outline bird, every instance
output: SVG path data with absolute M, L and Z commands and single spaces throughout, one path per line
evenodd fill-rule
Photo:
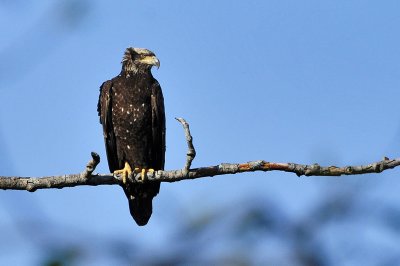
M 127 177 L 132 173 L 140 173 L 140 181 L 144 181 L 145 173 L 164 169 L 165 159 L 165 140 L 166 134 L 164 100 L 162 91 L 159 82 L 153 77 L 151 70 L 153 66 L 160 67 L 160 62 L 153 52 L 147 49 L 130 47 L 125 50 L 122 61 L 122 69 L 119 75 L 103 83 L 100 87 L 100 93 L 97 110 L 102 126 L 109 168 L 111 172 L 122 176 L 122 181 L 121 185 L 128 199 L 130 214 L 138 225 L 142 226 L 147 224 L 152 214 L 152 200 L 160 192 L 160 181 L 136 182 L 128 182 Z

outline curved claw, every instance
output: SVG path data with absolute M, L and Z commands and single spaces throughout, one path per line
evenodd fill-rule
M 128 163 L 126 161 L 124 167 L 124 168 L 119 170 L 115 170 L 114 173 L 115 174 L 120 175 L 122 176 L 122 180 L 123 184 L 126 184 L 127 177 L 132 173 L 132 169 Z
M 145 179 L 147 172 L 149 172 L 153 173 L 155 170 L 151 168 L 147 169 L 146 168 L 142 168 L 141 171 L 141 177 L 140 181 L 142 181 L 142 183 Z

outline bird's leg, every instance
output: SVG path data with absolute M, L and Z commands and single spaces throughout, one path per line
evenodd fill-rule
M 125 162 L 124 168 L 120 170 L 116 170 L 115 169 L 114 174 L 118 174 L 122 175 L 122 180 L 123 184 L 125 184 L 128 176 L 132 173 L 132 170 L 129 164 L 127 163 L 129 162 Z

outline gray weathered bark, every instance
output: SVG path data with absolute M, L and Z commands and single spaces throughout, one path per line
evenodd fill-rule
M 333 166 L 324 167 L 317 164 L 307 165 L 292 163 L 281 163 L 267 162 L 262 160 L 243 163 L 224 163 L 213 166 L 190 169 L 191 164 L 196 154 L 193 144 L 193 139 L 190 132 L 188 123 L 183 118 L 177 118 L 184 128 L 188 147 L 186 162 L 183 169 L 166 171 L 147 172 L 145 180 L 141 180 L 140 173 L 127 179 L 131 182 L 150 182 L 155 181 L 170 182 L 229 174 L 259 171 L 282 171 L 295 173 L 298 176 L 330 176 L 353 175 L 372 173 L 379 173 L 385 170 L 394 168 L 400 165 L 400 158 L 394 159 L 384 158 L 380 161 L 366 165 L 341 167 Z M 32 192 L 38 189 L 72 187 L 84 185 L 94 186 L 101 185 L 113 185 L 122 183 L 122 177 L 112 174 L 92 174 L 100 161 L 100 156 L 93 152 L 91 154 L 92 158 L 88 163 L 85 169 L 82 173 L 56 176 L 38 177 L 8 177 L 0 176 L 0 189 L 9 190 L 26 190 Z

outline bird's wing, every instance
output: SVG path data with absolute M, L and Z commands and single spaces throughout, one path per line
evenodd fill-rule
M 98 104 L 98 113 L 100 117 L 100 122 L 103 126 L 103 133 L 105 141 L 107 157 L 108 159 L 108 164 L 111 172 L 115 171 L 115 170 L 119 169 L 118 157 L 117 152 L 116 141 L 114 129 L 112 121 L 112 81 L 108 80 L 101 85 L 100 90 L 100 94 Z
M 164 100 L 160 85 L 156 80 L 152 87 L 151 103 L 152 113 L 152 127 L 153 143 L 152 147 L 153 147 L 152 155 L 154 166 L 157 170 L 163 170 L 165 161 L 165 153 L 166 147 L 165 140 L 166 134 Z

